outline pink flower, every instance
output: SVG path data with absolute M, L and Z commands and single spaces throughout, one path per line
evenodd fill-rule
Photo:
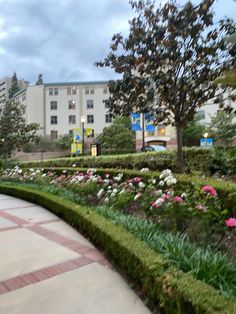
M 165 193 L 161 196 L 161 197 L 166 200 L 170 199 L 171 197 L 171 196 Z
M 165 203 L 165 200 L 161 197 L 159 198 L 155 201 L 152 203 L 152 207 L 153 207 L 157 208 L 161 206 L 164 201 Z
M 138 183 L 141 182 L 142 179 L 139 177 L 134 177 L 133 180 L 134 183 Z
M 217 195 L 217 191 L 211 186 L 207 185 L 202 187 L 202 191 L 209 194 L 214 197 L 218 196 Z
M 226 226 L 231 228 L 236 227 L 236 218 L 230 218 L 226 220 L 225 223 Z
M 204 212 L 206 211 L 206 207 L 200 204 L 196 206 L 197 209 Z
M 176 196 L 173 198 L 173 202 L 182 203 L 184 203 L 184 201 L 182 197 L 180 196 Z

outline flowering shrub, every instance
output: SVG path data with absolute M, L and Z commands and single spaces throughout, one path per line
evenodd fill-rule
M 159 223 L 162 229 L 172 232 L 178 232 L 187 234 L 194 241 L 206 245 L 210 245 L 214 247 L 224 242 L 224 235 L 231 231 L 236 227 L 236 218 L 230 217 L 231 213 L 228 209 L 222 208 L 216 189 L 210 185 L 190 187 L 184 191 L 177 190 L 176 185 L 177 181 L 170 169 L 165 169 L 158 177 L 154 177 L 144 180 L 144 178 L 138 176 L 126 178 L 123 173 L 119 173 L 113 176 L 108 173 L 100 176 L 93 167 L 85 172 L 75 172 L 71 175 L 65 169 L 58 175 L 52 170 L 46 172 L 42 169 L 25 169 L 23 170 L 16 166 L 14 169 L 7 170 L 2 174 L 2 179 L 7 179 L 24 181 L 29 182 L 36 182 L 40 184 L 54 185 L 65 188 L 74 192 L 78 195 L 78 199 L 81 205 L 98 206 L 108 206 L 116 210 L 135 215 L 148 220 Z M 142 171 L 147 173 L 147 168 Z

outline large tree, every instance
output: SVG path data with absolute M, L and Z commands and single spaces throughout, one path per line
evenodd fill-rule
M 104 149 L 112 151 L 130 151 L 135 150 L 135 134 L 131 129 L 130 123 L 130 119 L 127 117 L 117 117 L 109 127 L 105 127 L 102 134 L 98 137 L 98 139 L 101 144 L 102 149 Z
M 38 124 L 34 123 L 27 124 L 23 116 L 24 111 L 24 107 L 20 104 L 11 99 L 11 100 L 6 101 L 0 116 L 0 154 L 4 157 L 5 161 L 4 166 L 7 167 L 7 163 L 8 155 L 10 155 L 14 149 L 20 149 L 24 144 L 36 141 L 39 139 L 37 132 L 40 128 Z
M 16 73 L 14 71 L 12 78 L 11 86 L 10 87 L 8 93 L 8 97 L 9 99 L 13 98 L 13 97 L 20 89 L 18 85 L 18 82 Z
M 132 111 L 145 112 L 152 112 L 155 116 L 157 121 L 175 126 L 177 131 L 178 163 L 178 168 L 181 173 L 184 169 L 182 142 L 182 134 L 187 122 L 192 120 L 196 111 L 210 99 L 226 91 L 223 88 L 219 90 L 217 85 L 213 84 L 214 79 L 226 70 L 230 69 L 236 61 L 233 57 L 234 47 L 223 39 L 234 30 L 235 26 L 230 19 L 221 20 L 218 24 L 214 24 L 212 8 L 214 0 L 203 0 L 196 6 L 189 1 L 181 7 L 173 0 L 159 6 L 154 1 L 144 0 L 136 1 L 130 0 L 131 5 L 137 15 L 130 22 L 130 31 L 127 39 L 120 34 L 115 34 L 112 39 L 110 52 L 103 62 L 97 62 L 97 66 L 107 66 L 112 68 L 121 75 L 121 79 L 110 81 L 109 86 L 110 96 L 107 104 L 112 114 L 127 114 Z

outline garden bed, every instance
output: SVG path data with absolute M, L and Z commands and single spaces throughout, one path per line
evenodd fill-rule
M 201 281 L 194 279 L 192 275 L 184 273 L 174 266 L 160 254 L 158 254 L 141 241 L 132 235 L 123 227 L 118 225 L 110 219 L 106 219 L 89 208 L 77 205 L 60 197 L 39 190 L 35 188 L 24 187 L 24 182 L 14 186 L 13 182 L 9 184 L 3 183 L 0 186 L 1 192 L 31 201 L 47 208 L 59 216 L 89 237 L 96 244 L 102 247 L 116 263 L 131 278 L 137 283 L 142 285 L 143 289 L 156 307 L 160 308 L 166 313 L 236 313 L 236 304 L 233 299 L 227 299 L 211 286 Z M 56 190 L 60 193 L 63 189 Z

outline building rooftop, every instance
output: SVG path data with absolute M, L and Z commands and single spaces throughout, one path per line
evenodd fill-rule
M 43 83 L 44 86 L 61 86 L 78 85 L 99 85 L 108 84 L 109 81 L 82 81 L 78 82 L 59 82 L 47 83 Z

